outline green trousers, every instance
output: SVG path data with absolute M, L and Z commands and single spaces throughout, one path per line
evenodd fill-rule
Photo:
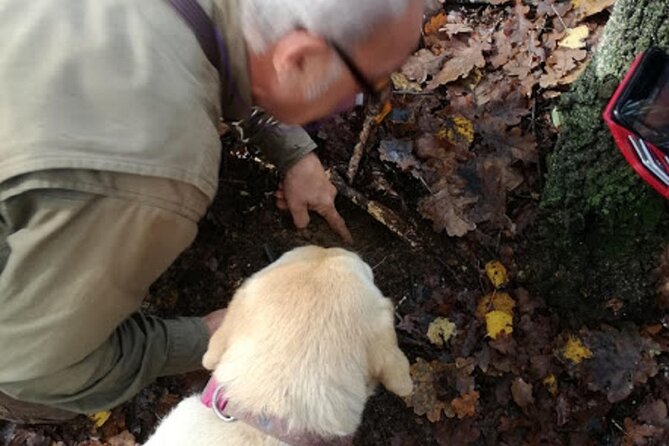
M 0 392 L 22 402 L 37 403 L 78 413 L 89 413 L 113 407 L 129 399 L 157 377 L 182 373 L 198 369 L 208 341 L 207 329 L 200 318 L 161 319 L 144 315 L 138 312 L 150 285 L 196 237 L 197 221 L 165 209 L 130 199 L 62 189 L 34 189 L 0 201 Z

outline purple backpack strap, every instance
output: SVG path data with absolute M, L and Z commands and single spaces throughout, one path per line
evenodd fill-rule
M 210 63 L 220 71 L 221 69 L 221 50 L 219 37 L 214 24 L 197 0 L 167 0 L 187 23 L 190 27 L 195 35 L 201 47 Z

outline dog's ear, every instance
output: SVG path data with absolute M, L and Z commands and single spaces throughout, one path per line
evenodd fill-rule
M 410 374 L 410 363 L 404 354 L 399 348 L 393 322 L 393 308 L 391 302 L 384 298 L 384 304 L 383 313 L 379 319 L 379 325 L 376 329 L 369 350 L 369 358 L 372 378 L 382 383 L 386 389 L 400 396 L 407 396 L 412 392 L 413 384 Z
M 228 329 L 226 329 L 226 320 L 224 319 L 221 325 L 210 338 L 207 350 L 203 357 L 202 363 L 205 369 L 212 371 L 216 368 L 223 354 L 227 349 L 229 336 Z M 227 324 L 228 327 L 231 324 Z

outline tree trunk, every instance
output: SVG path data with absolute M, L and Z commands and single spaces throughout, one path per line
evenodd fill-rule
M 642 321 L 651 316 L 655 306 L 655 292 L 652 271 L 658 264 L 661 251 L 669 241 L 669 202 L 661 197 L 637 177 L 618 151 L 601 117 L 602 111 L 625 72 L 637 54 L 653 45 L 669 49 L 669 0 L 617 0 L 595 58 L 583 76 L 563 98 L 560 107 L 565 123 L 554 151 L 547 160 L 548 172 L 541 210 L 530 245 L 527 268 L 531 285 L 567 320 L 576 325 L 620 319 Z

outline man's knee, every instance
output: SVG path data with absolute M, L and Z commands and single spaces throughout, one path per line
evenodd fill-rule
M 33 371 L 34 378 L 0 381 L 0 390 L 18 400 L 56 407 L 79 413 L 89 413 L 114 407 L 130 399 L 145 386 L 161 376 L 200 369 L 201 357 L 206 349 L 208 338 L 206 327 L 200 318 L 183 318 L 167 320 L 136 314 L 129 318 L 98 348 L 80 361 L 57 371 L 38 369 Z
M 19 409 L 41 406 L 52 408 L 67 409 L 68 412 L 85 413 L 89 412 L 85 406 L 81 406 L 79 402 L 92 395 L 104 393 L 96 383 L 104 378 L 107 369 L 111 363 L 118 362 L 119 355 L 109 349 L 106 345 L 89 355 L 82 361 L 60 370 L 54 371 L 42 363 L 36 363 L 36 367 L 32 369 L 32 376 L 28 379 L 23 379 L 19 376 L 13 380 L 0 383 L 0 394 L 3 394 L 13 400 L 21 402 Z M 27 366 L 19 362 L 16 366 L 19 370 Z M 57 351 L 52 353 L 57 355 Z M 120 382 L 120 387 L 124 384 Z

